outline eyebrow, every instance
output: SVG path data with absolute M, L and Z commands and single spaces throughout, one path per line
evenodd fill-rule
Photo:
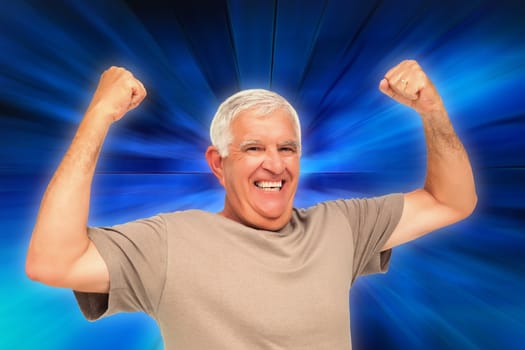
M 259 140 L 247 140 L 242 142 L 241 142 L 239 146 L 241 149 L 247 147 L 247 146 L 263 144 L 263 142 Z M 278 144 L 278 147 L 289 146 L 299 149 L 299 144 L 297 141 L 293 140 L 287 140 L 283 142 Z
M 244 148 L 248 146 L 261 144 L 262 142 L 259 140 L 247 140 L 240 143 L 239 148 Z
M 279 147 L 288 146 L 294 147 L 295 149 L 299 149 L 300 147 L 298 142 L 293 140 L 288 140 L 282 143 L 278 144 Z

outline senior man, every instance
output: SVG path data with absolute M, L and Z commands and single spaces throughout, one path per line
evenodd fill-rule
M 326 201 L 306 209 L 295 209 L 293 203 L 298 181 L 301 140 L 299 121 L 294 108 L 281 96 L 265 90 L 246 90 L 233 95 L 219 107 L 210 127 L 212 145 L 206 150 L 206 158 L 213 173 L 225 189 L 224 209 L 218 213 L 193 210 L 165 213 L 149 218 L 105 228 L 87 228 L 91 184 L 102 143 L 111 124 L 139 105 L 146 95 L 143 85 L 125 69 L 112 67 L 104 73 L 71 145 L 50 183 L 43 198 L 28 252 L 26 268 L 30 278 L 54 286 L 73 289 L 83 313 L 89 320 L 124 311 L 145 311 L 158 322 L 167 349 L 351 349 L 348 292 L 358 275 L 387 270 L 391 248 L 468 216 L 475 207 L 476 197 L 473 177 L 468 157 L 451 124 L 439 94 L 416 61 L 403 61 L 387 73 L 379 85 L 380 90 L 395 100 L 416 110 L 422 119 L 427 145 L 427 175 L 423 188 L 404 194 L 392 194 L 375 198 Z

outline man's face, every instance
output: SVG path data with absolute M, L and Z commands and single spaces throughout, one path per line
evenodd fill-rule
M 224 209 L 221 214 L 229 218 L 249 226 L 269 230 L 278 230 L 287 224 L 291 217 L 293 201 L 297 187 L 299 172 L 300 147 L 294 126 L 287 112 L 283 110 L 276 110 L 264 116 L 256 117 L 250 116 L 251 110 L 247 110 L 240 113 L 231 125 L 233 139 L 229 149 L 229 155 L 222 159 L 223 176 L 220 180 L 226 191 L 226 197 Z

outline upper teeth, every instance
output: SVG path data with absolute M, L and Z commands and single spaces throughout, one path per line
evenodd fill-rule
M 282 181 L 260 181 L 255 183 L 256 186 L 262 188 L 281 188 L 282 186 Z

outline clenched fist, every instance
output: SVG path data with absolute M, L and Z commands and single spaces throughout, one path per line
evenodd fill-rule
M 428 77 L 416 61 L 412 60 L 406 60 L 389 70 L 379 84 L 379 88 L 381 91 L 395 100 L 414 109 L 419 113 L 423 115 L 430 112 L 444 109 L 442 100 L 438 92 Z
M 98 85 L 88 109 L 89 110 L 96 110 L 96 114 L 109 118 L 111 122 L 119 120 L 130 110 L 138 106 L 146 96 L 146 91 L 142 83 L 134 77 L 132 73 L 123 68 L 117 67 L 111 67 L 102 74 Z

